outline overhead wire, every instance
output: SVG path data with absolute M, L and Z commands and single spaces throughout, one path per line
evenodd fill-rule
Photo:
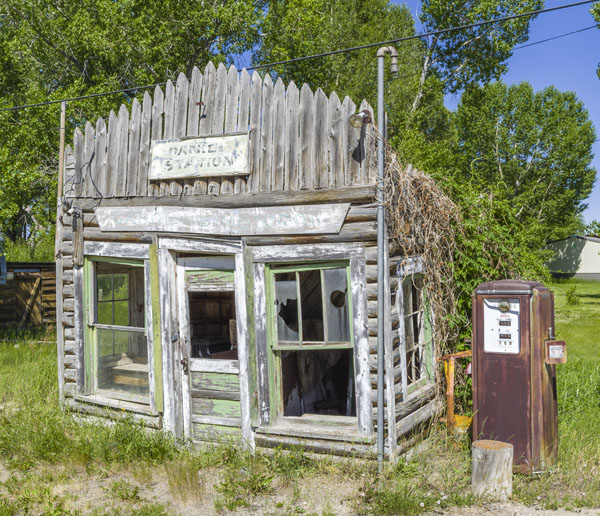
M 521 18 L 528 17 L 587 4 L 593 3 L 598 0 L 582 0 L 568 4 L 536 10 L 493 19 L 476 22 L 434 31 L 357 46 L 289 59 L 246 68 L 249 71 L 264 69 L 320 58 L 371 48 L 389 45 L 406 41 L 441 35 L 447 33 L 504 22 Z M 70 102 L 113 95 L 134 92 L 166 85 L 167 81 L 153 84 L 128 88 L 56 100 L 47 101 L 39 103 L 1 108 L 0 112 L 5 112 L 44 106 L 66 102 Z M 531 45 L 524 45 L 518 48 L 523 48 Z M 587 28 L 576 32 L 587 30 Z
M 592 29 L 597 28 L 597 25 L 593 25 L 584 28 L 565 33 L 533 42 L 518 46 L 513 47 L 513 51 L 518 50 L 537 45 L 579 33 Z M 420 71 L 402 75 L 396 75 L 391 77 L 387 80 L 388 82 L 412 77 L 420 75 L 422 72 Z M 376 81 L 372 81 L 368 83 L 369 85 L 376 84 Z

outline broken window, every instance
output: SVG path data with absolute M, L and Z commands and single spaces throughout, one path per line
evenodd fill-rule
M 425 363 L 424 359 L 425 347 L 426 342 L 424 328 L 425 317 L 424 316 L 423 293 L 423 278 L 419 275 L 411 275 L 404 278 L 402 282 L 403 309 L 405 336 L 406 370 L 407 386 L 413 384 L 425 376 Z
M 275 272 L 274 276 L 277 325 L 277 347 L 300 345 L 350 345 L 350 330 L 347 267 L 336 267 L 294 271 Z
M 275 366 L 279 369 L 283 416 L 302 416 L 310 414 L 349 416 L 356 416 L 356 403 L 354 377 L 354 357 L 351 333 L 351 317 L 348 270 L 347 264 L 320 264 L 307 266 L 272 267 L 273 317 L 273 355 Z
M 217 265 L 221 267 L 233 267 L 233 257 L 194 257 L 194 262 L 207 267 L 185 270 L 185 286 L 188 298 L 190 333 L 190 358 L 217 359 L 238 360 L 235 294 L 234 286 L 235 282 L 233 269 L 225 268 L 212 268 L 211 265 Z

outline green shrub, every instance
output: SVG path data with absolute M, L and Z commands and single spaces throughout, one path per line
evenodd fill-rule
M 577 286 L 573 285 L 567 289 L 566 294 L 566 300 L 568 305 L 575 306 L 580 304 L 580 298 L 577 292 Z

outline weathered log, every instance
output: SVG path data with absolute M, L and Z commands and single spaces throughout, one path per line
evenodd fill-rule
M 326 188 L 318 190 L 267 192 L 223 195 L 191 195 L 180 198 L 175 196 L 171 197 L 159 197 L 153 196 L 141 197 L 102 199 L 101 207 L 115 206 L 190 206 L 194 207 L 237 208 L 261 206 L 277 206 L 339 202 L 349 202 L 354 204 L 371 203 L 376 193 L 376 189 L 372 186 L 350 186 L 341 188 Z M 79 199 L 78 204 L 85 212 L 90 213 L 98 206 L 98 201 L 91 199 Z
M 493 498 L 499 500 L 505 500 L 511 497 L 512 493 L 512 476 L 513 448 L 512 444 L 493 440 L 479 440 L 472 443 L 472 492 L 476 496 Z

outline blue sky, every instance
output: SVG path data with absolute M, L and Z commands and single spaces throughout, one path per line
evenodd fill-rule
M 511 84 L 526 81 L 530 82 L 536 91 L 552 85 L 563 91 L 573 91 L 583 102 L 600 138 L 600 80 L 595 72 L 600 60 L 600 29 L 596 28 L 573 35 L 515 51 L 508 63 L 508 73 L 502 78 L 506 83 Z M 571 8 L 539 15 L 531 24 L 529 42 L 538 41 L 591 26 L 595 23 L 589 11 L 591 4 Z M 600 221 L 600 141 L 596 141 L 594 148 L 595 157 L 593 165 L 599 173 L 593 192 L 586 202 L 590 207 L 582 214 L 586 223 L 594 219 Z M 396 0 L 392 3 L 405 3 L 414 17 L 420 4 L 419 0 Z M 546 0 L 546 8 L 572 3 L 575 0 Z M 446 98 L 446 105 L 453 110 L 459 97 Z

